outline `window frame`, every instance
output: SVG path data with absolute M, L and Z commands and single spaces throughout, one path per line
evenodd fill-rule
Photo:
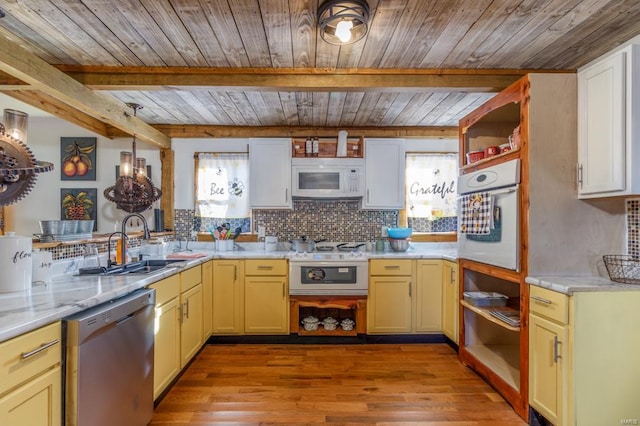
M 413 232 L 411 238 L 412 241 L 417 242 L 457 242 L 457 231 L 452 232 Z M 408 227 L 408 219 L 406 207 L 406 195 L 405 197 L 405 206 L 403 209 L 399 210 L 398 225 L 402 227 Z M 414 150 L 405 152 L 405 161 L 407 155 L 424 154 L 453 154 L 458 155 L 458 152 L 430 151 L 418 151 Z M 405 174 L 405 186 L 406 184 L 406 172 Z M 406 165 L 405 167 L 405 173 L 406 171 Z
M 193 187 L 194 195 L 194 219 L 195 217 L 195 208 L 198 198 L 198 182 L 199 154 L 217 154 L 221 155 L 228 154 L 244 154 L 248 156 L 248 151 L 197 151 L 193 153 L 194 163 L 194 183 Z M 253 231 L 254 226 L 253 209 L 249 208 L 249 219 L 251 224 L 250 228 L 250 232 L 241 233 L 235 240 L 239 242 L 254 242 L 258 241 L 257 234 Z M 213 237 L 209 232 L 198 230 L 197 233 L 197 241 L 213 241 Z

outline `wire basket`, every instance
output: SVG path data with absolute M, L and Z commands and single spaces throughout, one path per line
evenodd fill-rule
M 607 271 L 612 281 L 629 284 L 640 284 L 640 259 L 636 259 L 630 256 L 620 255 L 605 255 L 603 258 Z

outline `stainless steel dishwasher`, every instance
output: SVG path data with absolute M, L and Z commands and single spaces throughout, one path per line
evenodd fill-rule
M 142 426 L 148 424 L 153 414 L 154 305 L 155 301 L 155 289 L 142 289 L 123 297 L 97 306 L 65 318 L 65 338 L 66 342 L 65 361 L 65 425 L 70 426 Z

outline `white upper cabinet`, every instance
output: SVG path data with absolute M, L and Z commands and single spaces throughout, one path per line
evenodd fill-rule
M 403 209 L 405 202 L 405 139 L 365 139 L 365 193 L 363 199 L 363 209 Z
M 639 144 L 640 108 L 640 46 L 630 45 L 622 50 L 604 57 L 578 71 L 578 198 L 590 198 L 631 195 L 640 193 L 640 148 Z
M 250 139 L 249 151 L 250 157 L 250 202 L 251 208 L 292 209 L 291 190 L 291 140 L 283 138 Z

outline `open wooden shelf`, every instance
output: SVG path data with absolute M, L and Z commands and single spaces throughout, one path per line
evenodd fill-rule
M 353 336 L 366 333 L 366 314 L 367 296 L 318 296 L 292 295 L 290 298 L 290 332 L 308 336 Z M 325 330 L 320 325 L 317 331 L 305 331 L 300 322 L 301 318 L 308 314 L 312 314 L 321 320 L 327 316 L 331 316 L 340 322 L 342 319 L 349 318 L 355 322 L 354 329 L 350 331 L 345 331 L 338 325 L 337 329 L 329 331 Z M 317 309 L 317 313 L 312 311 Z
M 473 163 L 465 164 L 459 168 L 459 171 L 464 174 L 464 172 L 471 171 L 470 169 L 475 169 L 488 163 L 499 162 L 510 160 L 514 158 L 519 158 L 520 147 L 517 147 L 509 151 L 484 158 Z
M 490 369 L 505 382 L 515 390 L 519 390 L 520 386 L 520 370 L 519 366 L 520 352 L 520 347 L 516 345 L 493 345 L 489 344 L 485 345 L 479 344 L 466 346 L 465 349 L 467 352 Z
M 307 156 L 305 146 L 306 138 L 292 138 L 292 156 L 295 158 L 337 158 L 337 137 L 335 138 L 318 138 L 319 146 L 319 151 L 317 155 Z M 356 138 L 347 138 L 347 147 L 346 158 L 363 158 L 364 144 L 364 137 Z
M 320 326 L 319 326 L 317 330 L 313 331 L 307 331 L 301 326 L 298 331 L 298 335 L 303 336 L 357 336 L 357 332 L 355 328 L 348 331 L 344 330 L 339 326 L 334 330 L 327 330 Z
M 515 311 L 515 309 L 506 308 L 502 307 L 493 307 L 483 308 L 474 306 L 467 302 L 461 299 L 460 303 L 464 308 L 469 310 L 481 316 L 487 320 L 504 328 L 511 331 L 518 332 L 520 331 L 520 327 L 516 327 L 512 326 L 501 320 L 491 315 L 490 310 L 508 310 Z

